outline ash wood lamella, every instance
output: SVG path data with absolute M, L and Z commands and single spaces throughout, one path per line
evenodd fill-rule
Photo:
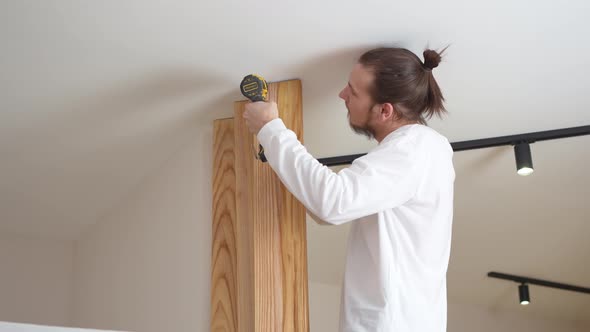
M 254 135 L 250 134 L 242 117 L 246 102 L 235 102 L 234 118 L 218 120 L 214 122 L 213 167 L 213 229 L 211 287 L 211 332 L 266 332 L 270 331 L 299 332 L 309 331 L 305 208 L 287 191 L 268 164 L 255 159 L 258 143 Z M 294 131 L 301 141 L 303 135 L 301 85 L 299 79 L 269 84 L 269 99 L 278 103 L 280 115 L 288 128 Z

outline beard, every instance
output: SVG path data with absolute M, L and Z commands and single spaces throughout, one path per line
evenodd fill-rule
M 349 124 L 352 130 L 357 134 L 363 135 L 367 137 L 367 139 L 371 140 L 375 137 L 375 133 L 373 129 L 367 124 L 364 125 L 366 126 L 356 126 L 349 122 Z
M 354 125 L 350 120 L 350 113 L 349 109 L 347 114 L 349 125 L 353 131 L 357 134 L 365 136 L 370 140 L 374 138 L 375 136 L 375 130 L 371 124 L 369 123 L 371 107 L 367 113 L 367 116 L 365 120 L 363 125 Z

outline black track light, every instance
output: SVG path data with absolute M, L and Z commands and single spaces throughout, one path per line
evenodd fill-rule
M 590 135 L 590 125 L 575 127 L 528 133 L 514 135 L 486 138 L 466 141 L 454 142 L 451 145 L 454 151 L 461 151 L 494 147 L 501 146 L 514 145 L 518 142 L 526 142 L 530 143 L 585 135 Z M 326 166 L 333 166 L 350 164 L 356 159 L 366 154 L 356 154 L 354 155 L 348 155 L 318 159 L 318 161 Z M 529 152 L 529 161 L 530 159 L 530 150 Z M 532 170 L 532 162 L 530 167 Z
M 520 304 L 523 305 L 528 305 L 530 302 L 529 292 L 528 285 L 523 283 L 524 284 L 519 285 L 519 294 Z
M 517 173 L 522 176 L 526 176 L 532 174 L 534 170 L 533 171 L 533 166 L 530 147 L 529 143 L 523 142 L 524 143 L 519 143 L 514 146 L 515 155 L 517 167 Z
M 520 304 L 523 305 L 527 305 L 530 303 L 530 299 L 528 285 L 531 284 L 576 292 L 590 294 L 590 288 L 578 286 L 551 281 L 533 278 L 522 276 L 513 275 L 502 273 L 492 271 L 487 273 L 488 277 L 501 279 L 508 280 L 516 282 L 520 284 L 518 288 Z

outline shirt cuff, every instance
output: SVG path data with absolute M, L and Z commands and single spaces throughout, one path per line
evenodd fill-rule
M 265 124 L 261 129 L 257 135 L 258 141 L 263 147 L 268 145 L 273 136 L 282 131 L 287 129 L 283 122 L 281 118 L 279 118 L 272 120 Z

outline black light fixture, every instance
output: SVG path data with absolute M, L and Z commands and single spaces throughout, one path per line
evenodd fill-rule
M 515 145 L 522 141 L 530 144 L 541 141 L 588 135 L 590 135 L 590 125 L 576 127 L 566 128 L 537 132 L 480 139 L 456 142 L 450 143 L 454 151 L 464 151 L 469 150 L 511 145 Z M 366 154 L 355 154 L 353 155 L 348 155 L 324 158 L 317 159 L 318 161 L 326 166 L 333 166 L 350 164 L 356 159 Z M 530 157 L 530 146 L 529 148 L 529 159 Z M 532 169 L 532 161 L 530 166 Z
M 524 283 L 523 282 L 520 286 L 519 284 L 519 294 L 520 304 L 523 305 L 528 305 L 530 302 L 529 292 L 528 285 Z
M 515 155 L 517 168 L 517 173 L 522 176 L 526 176 L 532 174 L 534 170 L 532 160 L 530 146 L 528 142 L 522 142 L 515 145 L 514 148 Z
M 530 303 L 530 298 L 529 293 L 528 284 L 532 284 L 547 287 L 571 291 L 582 293 L 590 294 L 590 288 L 578 286 L 556 282 L 522 276 L 512 275 L 503 273 L 495 272 L 488 272 L 488 277 L 501 279 L 508 280 L 516 282 L 520 284 L 518 288 L 520 304 L 522 305 L 526 305 Z

